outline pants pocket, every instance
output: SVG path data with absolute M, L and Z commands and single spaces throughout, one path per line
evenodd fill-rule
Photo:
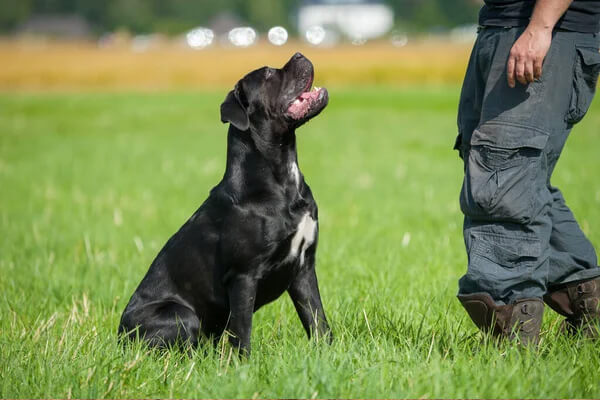
M 512 268 L 524 264 L 529 264 L 536 261 L 541 255 L 541 242 L 537 238 L 520 236 L 512 237 L 503 235 L 487 233 L 482 233 L 474 236 L 471 243 L 470 258 L 482 258 L 490 262 L 503 266 L 507 268 Z
M 578 47 L 576 50 L 576 58 L 574 68 L 572 92 L 569 109 L 566 119 L 568 123 L 574 124 L 580 121 L 586 114 L 590 106 L 595 93 L 598 82 L 598 77 L 600 73 L 600 54 L 597 48 L 589 47 Z
M 509 302 L 512 291 L 524 282 L 531 280 L 535 266 L 542 254 L 541 242 L 535 238 L 527 236 L 508 236 L 481 232 L 474 235 L 471 239 L 468 253 L 469 261 L 467 273 L 461 280 L 460 285 L 461 292 L 466 293 L 484 292 L 490 294 L 494 299 Z
M 471 145 L 467 155 L 465 174 L 460 197 L 461 210 L 467 216 L 476 221 L 495 222 L 510 222 L 522 224 L 527 224 L 533 220 L 537 209 L 536 204 L 537 195 L 536 182 L 541 173 L 542 161 L 542 152 L 548 137 L 542 133 L 521 128 L 526 134 L 499 134 L 495 132 L 486 133 L 476 130 L 472 138 Z

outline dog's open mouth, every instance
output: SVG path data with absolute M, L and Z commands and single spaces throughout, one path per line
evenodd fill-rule
M 315 86 L 312 90 L 304 92 L 301 94 L 288 106 L 287 113 L 292 119 L 298 120 L 306 116 L 313 111 L 315 111 L 327 96 L 327 90 L 324 88 L 320 88 Z

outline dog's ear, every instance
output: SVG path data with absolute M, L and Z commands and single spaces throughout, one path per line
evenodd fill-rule
M 230 123 L 240 130 L 245 131 L 249 128 L 249 119 L 246 108 L 243 105 L 240 99 L 238 85 L 231 91 L 230 91 L 226 97 L 220 108 L 221 114 L 221 121 L 224 123 Z

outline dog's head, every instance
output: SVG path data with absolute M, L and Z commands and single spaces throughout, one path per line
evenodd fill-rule
M 221 120 L 225 123 L 229 122 L 241 131 L 251 130 L 267 140 L 277 140 L 279 136 L 292 131 L 321 112 L 328 103 L 328 93 L 326 89 L 314 87 L 311 91 L 314 75 L 314 69 L 312 63 L 300 53 L 296 53 L 281 69 L 263 67 L 249 73 L 236 84 L 234 89 L 229 93 L 221 106 Z

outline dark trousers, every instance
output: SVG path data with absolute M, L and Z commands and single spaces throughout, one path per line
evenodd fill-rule
M 504 28 L 486 27 L 481 29 L 470 59 L 461 95 L 458 117 L 459 135 L 455 145 L 464 161 L 464 181 L 460 196 L 461 209 L 464 214 L 464 238 L 468 256 L 468 270 L 459 283 L 459 294 L 487 293 L 499 304 L 509 304 L 522 298 L 541 298 L 553 286 L 600 276 L 595 250 L 580 228 L 558 188 L 551 186 L 551 176 L 572 127 L 585 116 L 594 95 L 600 70 L 599 35 L 555 30 L 550 50 L 544 62 L 542 79 L 526 86 L 519 84 L 514 88 L 508 88 L 506 66 L 510 49 L 525 28 Z

